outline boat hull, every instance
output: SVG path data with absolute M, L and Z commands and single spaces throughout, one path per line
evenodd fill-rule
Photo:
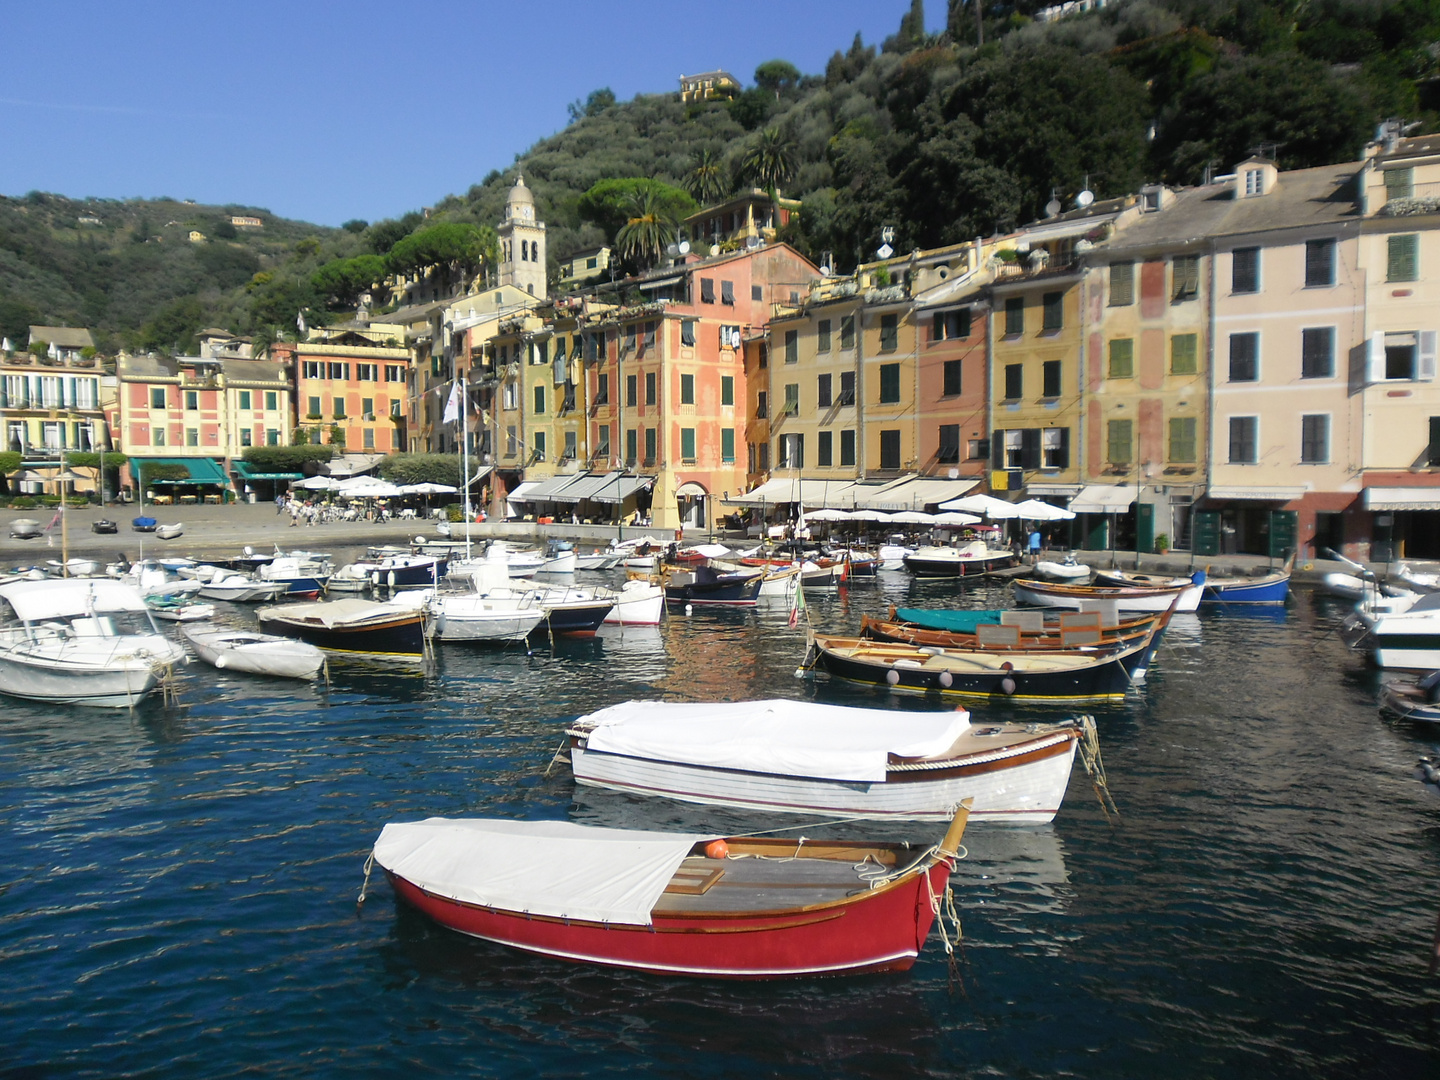
M 99 655 L 92 655 L 86 660 L 66 658 L 63 652 L 52 655 L 13 648 L 0 654 L 0 694 L 33 701 L 115 708 L 130 708 L 151 692 L 159 681 L 162 665 L 140 657 L 114 659 L 107 662 Z
M 1009 755 L 958 762 L 954 768 L 923 773 L 896 771 L 880 783 L 859 783 L 713 768 L 592 751 L 571 740 L 572 767 L 577 784 L 693 803 L 774 812 L 834 814 L 876 820 L 949 821 L 961 800 L 973 799 L 969 820 L 1024 825 L 1049 823 L 1058 810 L 1068 785 L 1075 749 L 1074 733 L 1066 731 Z
M 1169 609 L 1176 594 L 1176 589 L 1108 588 L 1050 584 L 1032 581 L 1018 580 L 1013 583 L 1017 602 L 1025 605 L 1083 611 L 1087 603 L 1114 601 L 1118 612 L 1162 612 Z M 1175 610 L 1178 614 L 1197 611 L 1204 586 L 1199 584 L 1184 586 Z
M 284 617 L 274 613 L 260 613 L 259 624 L 262 632 L 299 639 L 327 651 L 370 655 L 420 657 L 424 651 L 424 614 L 418 611 L 355 627 L 347 627 Z
M 1209 581 L 1204 588 L 1200 603 L 1234 603 L 1282 605 L 1287 601 L 1290 577 L 1287 573 L 1281 578 L 1257 580 Z
M 764 575 L 758 572 L 753 575 L 737 580 L 722 580 L 714 582 L 697 581 L 676 583 L 672 581 L 664 586 L 666 604 L 677 605 L 756 606 Z
M 312 679 L 324 665 L 324 656 L 317 650 L 279 636 L 239 633 L 186 633 L 186 637 L 200 659 L 221 670 L 268 676 L 302 679 Z
M 913 657 L 897 652 L 898 660 L 882 659 L 885 650 L 870 655 L 852 656 L 846 648 L 831 648 L 820 638 L 812 648 L 810 660 L 835 677 L 851 682 L 882 687 L 901 693 L 927 694 L 971 700 L 1082 703 L 1122 700 L 1134 682 L 1125 665 L 1150 648 L 1146 645 L 1073 664 L 1059 664 L 1043 670 L 1027 670 L 1017 662 L 1013 668 L 969 662 L 967 657 L 913 651 Z
M 903 567 L 918 577 L 962 577 L 982 575 L 991 571 L 1012 566 L 1016 561 L 1010 553 L 963 557 L 938 554 L 928 554 L 923 550 L 903 556 Z
M 615 606 L 605 616 L 604 623 L 618 625 L 657 625 L 662 621 L 665 604 L 665 594 L 663 588 L 656 586 L 646 586 L 642 588 L 625 587 L 617 591 Z
M 435 895 L 387 870 L 395 895 L 442 925 L 473 937 L 566 961 L 624 968 L 653 974 L 732 979 L 770 979 L 909 970 L 928 936 L 934 917 L 929 896 L 943 896 L 949 879 L 950 865 L 945 861 L 837 904 L 764 913 L 674 916 L 656 912 L 651 925 L 598 924 L 494 909 Z

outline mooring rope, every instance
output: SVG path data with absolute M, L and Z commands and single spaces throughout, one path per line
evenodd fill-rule
M 1117 819 L 1120 815 L 1117 806 L 1110 792 L 1098 739 L 1098 730 L 1093 716 L 1086 715 L 1079 718 L 1080 736 L 1078 743 L 1082 764 L 1090 777 L 1103 813 L 1109 822 L 1112 813 Z

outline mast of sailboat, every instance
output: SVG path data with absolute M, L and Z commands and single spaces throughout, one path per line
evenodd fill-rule
M 67 508 L 68 500 L 66 490 L 67 481 L 66 477 L 67 469 L 65 459 L 65 447 L 62 433 L 60 452 L 60 510 L 62 545 L 62 577 L 68 577 L 69 573 L 67 515 Z

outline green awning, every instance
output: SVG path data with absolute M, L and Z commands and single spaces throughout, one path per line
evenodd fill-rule
M 256 471 L 255 467 L 249 463 L 242 460 L 234 460 L 233 465 L 233 471 L 243 480 L 277 480 L 296 481 L 304 478 L 303 473 L 295 472 L 266 472 Z
M 187 479 L 175 480 L 166 479 L 144 480 L 146 485 L 195 485 L 193 484 L 228 486 L 229 481 L 220 463 L 213 458 L 198 457 L 194 458 L 152 458 L 148 459 L 130 458 L 131 473 L 138 478 L 143 476 L 141 471 L 155 465 L 180 466 L 188 470 L 189 475 Z

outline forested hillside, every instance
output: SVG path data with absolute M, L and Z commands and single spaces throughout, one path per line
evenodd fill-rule
M 241 210 L 174 203 L 76 202 L 40 194 L 0 202 L 0 325 L 8 335 L 27 321 L 84 323 L 134 347 L 183 348 L 196 328 L 214 323 L 264 338 L 292 330 L 298 310 L 343 312 L 377 276 L 439 260 L 460 273 L 486 272 L 495 255 L 493 232 L 516 169 L 522 170 L 548 226 L 551 266 L 568 252 L 620 237 L 630 267 L 642 265 L 650 246 L 695 202 L 706 203 L 752 183 L 804 199 L 804 211 L 785 237 L 813 256 L 829 251 L 841 269 L 869 256 L 884 225 L 895 227 L 899 251 L 988 235 L 1039 217 L 1053 193 L 1065 199 L 1086 185 L 1101 198 L 1133 191 L 1145 181 L 1191 184 L 1262 149 L 1287 169 L 1355 158 L 1379 119 L 1398 116 L 1429 132 L 1440 117 L 1440 0 L 1115 0 L 1099 11 L 1043 23 L 1032 19 L 1041 2 L 986 2 L 952 0 L 943 33 L 926 34 L 922 0 L 916 0 L 893 36 L 876 46 L 856 40 L 834 54 L 823 73 L 803 74 L 782 59 L 763 64 L 738 99 L 684 106 L 670 87 L 620 103 L 604 88 L 571 105 L 571 123 L 468 190 L 396 221 L 327 230 L 270 218 L 257 234 L 222 236 L 218 219 Z M 204 245 L 186 242 L 191 226 L 208 234 Z M 102 219 L 101 226 L 76 224 L 88 212 Z

